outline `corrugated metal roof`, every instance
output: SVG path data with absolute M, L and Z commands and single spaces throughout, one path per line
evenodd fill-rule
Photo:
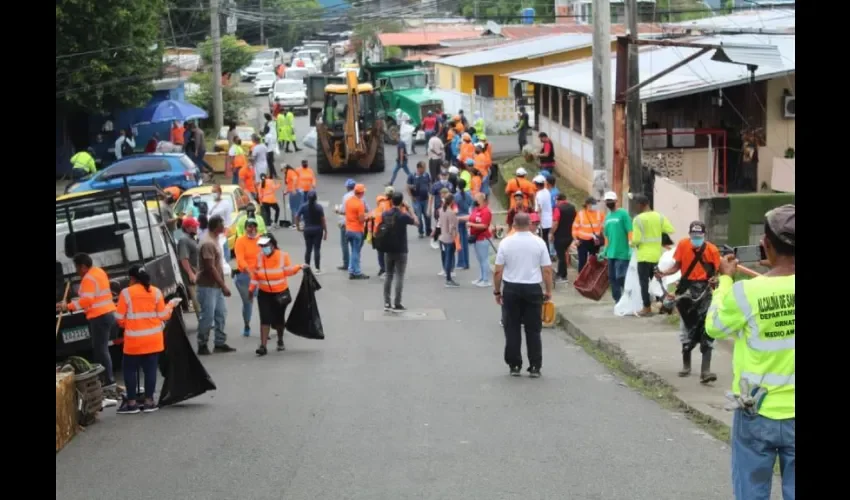
M 740 64 L 731 64 L 712 60 L 709 55 L 705 55 L 677 69 L 640 89 L 641 100 L 646 102 L 657 101 L 747 82 L 751 76 L 748 69 Z M 593 96 L 592 61 L 588 59 L 546 67 L 531 71 L 517 72 L 506 75 L 513 79 L 552 86 L 589 96 Z M 755 72 L 756 80 L 762 80 L 795 72 L 795 35 L 768 36 L 764 35 L 726 35 L 715 37 L 701 37 L 687 40 L 692 43 L 743 45 L 773 45 L 778 49 L 782 63 L 778 66 L 760 66 Z M 650 47 L 639 52 L 640 79 L 643 81 L 697 52 L 700 49 L 676 47 Z M 612 54 L 612 99 L 616 75 L 616 56 Z
M 592 45 L 592 35 L 578 34 L 562 34 L 536 38 L 505 44 L 479 51 L 471 52 L 438 60 L 437 63 L 455 67 L 463 68 L 530 58 L 542 55 L 568 51 L 590 46 Z
M 756 30 L 760 29 L 772 32 L 795 32 L 795 9 L 779 9 L 766 10 L 762 9 L 736 12 L 730 15 L 709 17 L 696 20 L 665 24 L 664 29 L 670 28 L 689 29 L 699 31 L 729 31 L 745 29 L 750 30 Z
M 377 36 L 384 47 L 391 46 L 407 47 L 420 46 L 439 45 L 442 40 L 469 38 L 480 34 L 480 30 L 444 31 L 432 31 L 422 31 L 399 33 L 383 33 Z
M 566 22 L 564 23 L 524 25 L 505 25 L 499 27 L 499 32 L 506 38 L 513 40 L 522 40 L 530 38 L 558 34 L 593 34 L 593 26 L 588 24 L 579 24 L 572 22 Z M 662 25 L 650 23 L 639 23 L 638 30 L 639 34 L 658 33 L 662 33 Z M 626 31 L 625 25 L 621 24 L 612 24 L 611 29 L 612 35 L 624 35 Z

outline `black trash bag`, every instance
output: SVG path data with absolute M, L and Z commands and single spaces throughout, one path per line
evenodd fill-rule
M 689 282 L 684 292 L 678 297 L 677 304 L 677 308 L 687 333 L 688 344 L 692 346 L 700 345 L 709 343 L 711 340 L 707 335 L 705 329 L 706 316 L 712 300 L 712 292 L 710 287 L 706 281 L 699 281 L 697 282 Z
M 321 319 L 315 296 L 315 292 L 322 289 L 311 269 L 305 269 L 303 279 L 297 295 L 293 304 L 291 312 L 285 324 L 285 329 L 293 334 L 304 338 L 320 340 L 325 338 Z
M 216 390 L 216 386 L 192 347 L 187 336 L 185 324 L 181 314 L 174 314 L 167 323 L 164 331 L 165 339 L 165 352 L 160 355 L 160 370 L 164 379 L 160 392 L 159 406 L 165 406 L 178 403 L 200 395 L 210 390 Z

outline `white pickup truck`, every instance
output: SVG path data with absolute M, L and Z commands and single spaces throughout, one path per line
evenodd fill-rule
M 294 114 L 302 114 L 306 115 L 308 112 L 308 104 L 306 92 L 306 87 L 302 79 L 283 79 L 276 81 L 272 90 L 269 94 L 269 105 L 271 109 L 276 103 L 287 109 L 292 109 Z

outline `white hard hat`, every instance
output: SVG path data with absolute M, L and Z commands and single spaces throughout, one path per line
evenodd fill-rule
M 609 191 L 604 194 L 603 199 L 605 201 L 617 201 L 617 197 L 616 193 L 612 191 Z
M 524 168 L 520 167 L 516 169 L 515 175 L 518 176 L 524 176 L 528 173 L 527 172 Z
M 459 173 L 459 169 L 455 166 L 450 166 L 448 170 L 449 174 L 457 174 Z
M 539 184 L 545 184 L 546 180 L 544 176 L 539 174 L 532 179 L 532 183 Z

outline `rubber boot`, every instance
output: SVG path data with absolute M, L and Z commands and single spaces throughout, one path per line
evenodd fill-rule
M 700 382 L 703 384 L 707 384 L 713 382 L 717 380 L 717 375 L 711 372 L 710 371 L 712 351 L 713 350 L 709 349 L 702 353 L 701 368 L 701 377 Z
M 682 370 L 677 373 L 681 377 L 686 377 L 690 375 L 691 371 L 691 351 L 685 346 L 683 346 L 683 350 L 682 354 L 683 358 L 683 366 Z

